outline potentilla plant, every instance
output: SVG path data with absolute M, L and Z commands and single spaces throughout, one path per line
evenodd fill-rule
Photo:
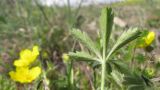
M 84 32 L 78 29 L 74 29 L 70 30 L 70 33 L 80 42 L 88 49 L 87 51 L 83 51 L 69 52 L 68 54 L 72 60 L 92 61 L 99 63 L 101 66 L 101 86 L 100 84 L 101 89 L 99 90 L 107 90 L 108 88 L 107 84 L 106 86 L 107 78 L 106 80 L 108 69 L 107 63 L 112 64 L 120 64 L 120 62 L 115 60 L 110 59 L 113 54 L 118 50 L 130 42 L 136 39 L 140 36 L 141 32 L 137 29 L 139 28 L 131 28 L 128 30 L 124 31 L 122 35 L 121 35 L 113 46 L 109 46 L 111 33 L 112 33 L 112 28 L 113 24 L 114 14 L 111 8 L 104 8 L 101 13 L 100 20 L 100 32 L 99 30 L 100 36 L 100 40 L 99 42 L 95 42 Z

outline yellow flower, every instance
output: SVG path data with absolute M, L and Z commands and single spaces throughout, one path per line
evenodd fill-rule
M 9 74 L 12 80 L 13 79 L 15 81 L 22 83 L 29 83 L 36 79 L 40 74 L 41 72 L 41 68 L 39 67 L 34 67 L 30 69 L 27 67 L 18 67 L 17 66 L 16 71 L 10 71 Z
M 20 59 L 14 61 L 14 65 L 18 67 L 27 66 L 29 65 L 36 60 L 37 56 L 39 55 L 38 46 L 34 46 L 32 51 L 28 49 L 22 50 L 20 53 Z
M 145 39 L 146 44 L 149 45 L 152 43 L 155 38 L 155 33 L 153 32 L 149 32 L 146 38 Z
M 69 57 L 67 53 L 66 55 L 65 52 L 62 56 L 62 58 L 65 64 L 66 63 L 69 61 Z
M 35 67 L 29 68 L 31 65 L 36 59 L 39 54 L 38 47 L 39 46 L 34 46 L 32 51 L 28 49 L 22 50 L 20 53 L 20 57 L 19 59 L 14 61 L 14 65 L 16 66 L 16 71 L 10 71 L 9 74 L 12 80 L 13 79 L 15 81 L 22 83 L 29 83 L 36 79 L 40 74 L 41 72 L 41 68 L 37 66 Z
M 146 35 L 141 38 L 140 38 L 139 42 L 138 47 L 143 48 L 147 47 L 147 46 L 151 45 L 155 38 L 155 32 L 151 31 L 150 32 L 149 31 L 147 35 Z

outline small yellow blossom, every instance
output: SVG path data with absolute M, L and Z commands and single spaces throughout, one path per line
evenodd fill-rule
M 138 47 L 143 48 L 147 47 L 147 46 L 151 45 L 155 38 L 155 32 L 151 31 L 150 32 L 149 31 L 147 35 L 143 37 L 139 40 L 140 44 L 138 44 Z
M 146 44 L 149 45 L 152 43 L 155 38 L 155 33 L 153 32 L 149 32 L 146 38 L 145 39 Z
M 27 49 L 21 51 L 20 54 L 20 59 L 14 61 L 14 65 L 19 67 L 24 66 L 28 66 L 29 65 L 36 60 L 37 56 L 39 55 L 38 46 L 34 46 L 32 51 Z
M 40 74 L 41 72 L 41 68 L 37 66 L 38 67 L 34 67 L 30 69 L 27 67 L 18 67 L 17 66 L 16 71 L 10 71 L 9 74 L 12 80 L 13 79 L 15 81 L 22 83 L 29 83 L 36 79 Z
M 62 58 L 65 64 L 66 63 L 69 61 L 69 57 L 68 54 L 64 53 L 62 56 Z
M 28 49 L 22 50 L 20 53 L 20 57 L 19 59 L 14 61 L 14 66 L 16 67 L 16 71 L 10 71 L 9 74 L 12 80 L 13 79 L 15 81 L 22 83 L 29 83 L 36 79 L 40 74 L 41 72 L 41 68 L 37 66 L 30 68 L 31 64 L 35 61 L 39 54 L 38 47 L 39 46 L 34 46 L 32 51 Z

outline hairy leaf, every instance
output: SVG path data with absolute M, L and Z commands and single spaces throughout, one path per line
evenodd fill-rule
M 112 77 L 115 82 L 118 86 L 122 87 L 123 77 L 124 75 L 120 73 L 117 71 L 113 70 L 111 74 Z
M 146 88 L 151 88 L 152 84 L 149 79 L 145 78 L 143 75 L 133 72 L 135 73 L 129 74 L 131 75 L 126 75 L 124 78 L 123 84 L 129 88 L 126 90 L 146 90 Z
M 69 55 L 72 59 L 73 58 L 77 60 L 84 61 L 88 60 L 89 61 L 93 61 L 93 60 L 97 61 L 97 59 L 89 54 L 85 52 L 80 51 L 82 52 L 80 52 L 76 51 L 78 52 L 73 53 L 75 52 L 69 52 L 68 56 Z
M 82 43 L 90 50 L 96 54 L 98 56 L 100 56 L 99 52 L 99 48 L 96 46 L 96 42 L 95 44 L 91 39 L 86 33 L 81 31 L 77 29 L 74 29 L 70 30 L 71 34 L 76 38 Z
M 113 22 L 114 15 L 111 8 L 103 8 L 101 12 L 100 21 L 100 27 L 101 31 L 100 29 L 101 41 L 102 39 L 101 44 L 103 45 L 100 45 L 104 48 L 102 49 L 106 51 L 106 50 L 108 46 L 109 40 L 111 34 Z
M 109 60 L 112 65 L 113 65 L 115 69 L 121 73 L 126 74 L 130 74 L 130 70 L 129 72 L 128 67 L 129 69 L 128 65 L 121 60 Z
M 108 57 L 112 54 L 117 50 L 124 46 L 125 45 L 139 37 L 141 33 L 137 28 L 133 28 L 135 29 L 130 29 L 124 32 L 119 38 L 116 43 L 111 50 L 108 55 Z
M 130 85 L 127 90 L 145 90 L 145 87 L 142 85 Z

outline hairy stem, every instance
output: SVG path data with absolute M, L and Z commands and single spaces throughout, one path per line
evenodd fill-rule
M 101 90 L 104 90 L 105 83 L 105 79 L 106 67 L 105 60 L 103 60 L 101 72 Z

